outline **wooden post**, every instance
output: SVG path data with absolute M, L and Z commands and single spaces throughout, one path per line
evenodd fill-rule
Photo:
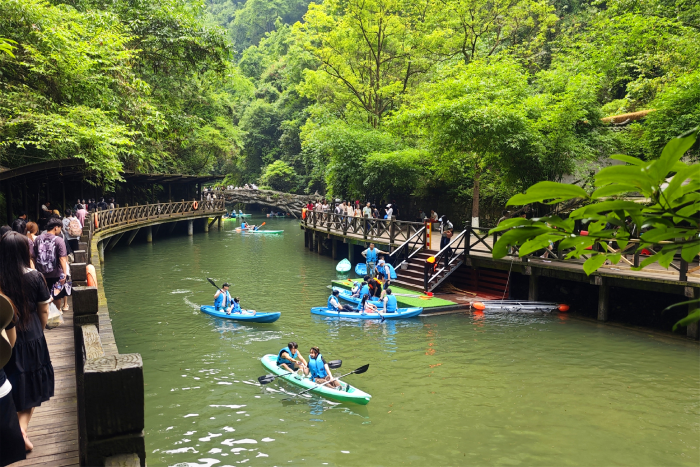
M 323 254 L 322 249 L 323 241 L 321 236 L 319 235 L 317 235 L 317 252 L 320 256 L 321 255 Z
M 395 218 L 393 215 L 389 220 L 390 224 L 389 231 L 389 246 L 391 250 L 391 246 L 394 244 L 395 236 Z
M 188 220 L 188 236 L 192 236 L 193 234 L 193 220 Z
M 352 265 L 353 264 L 355 263 L 355 245 L 352 243 L 348 243 L 348 258 Z
M 687 326 L 687 336 L 692 338 L 696 340 L 700 340 L 699 323 L 695 322 L 691 323 Z M 690 300 L 696 299 L 700 298 L 700 288 L 694 287 L 685 287 L 685 296 Z M 692 303 L 688 305 L 688 313 L 689 315 L 696 311 L 700 306 L 698 303 Z
M 308 238 L 309 234 L 308 230 L 304 230 L 304 246 L 307 247 L 308 247 Z
M 338 241 L 334 236 L 332 239 L 332 259 L 337 259 L 337 245 Z
M 529 277 L 529 281 L 528 300 L 533 301 L 538 301 L 538 287 L 539 277 L 533 269 Z
M 208 233 L 209 231 L 209 222 L 207 217 L 203 218 L 204 222 L 204 231 Z
M 599 286 L 598 309 L 598 320 L 604 322 L 609 319 L 609 286 L 604 278 L 600 276 L 596 276 L 596 282 Z
M 127 245 L 130 245 L 139 231 L 140 229 L 141 228 L 137 228 L 133 230 L 132 230 L 127 240 Z
M 217 226 L 218 230 L 222 230 L 222 216 L 219 216 L 217 220 Z
M 687 279 L 688 263 L 682 258 L 681 258 L 679 270 L 679 281 L 683 281 L 683 282 L 687 281 L 688 277 Z
M 153 241 L 153 237 L 152 226 L 147 226 L 146 229 L 146 240 L 148 243 L 152 243 Z

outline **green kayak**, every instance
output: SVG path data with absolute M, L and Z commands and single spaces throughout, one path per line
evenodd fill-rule
M 352 267 L 350 261 L 347 259 L 343 259 L 337 264 L 336 269 L 337 272 L 346 272 L 350 271 L 351 267 Z
M 335 401 L 344 402 L 350 402 L 362 405 L 368 404 L 372 396 L 346 383 L 341 381 L 343 386 L 340 390 L 328 388 L 327 386 L 320 386 L 306 377 L 302 377 L 295 374 L 293 375 L 286 375 L 279 378 L 304 389 L 316 388 L 310 392 Z M 287 372 L 276 365 L 277 355 L 269 354 L 262 357 L 261 361 L 264 367 L 273 374 L 281 375 Z

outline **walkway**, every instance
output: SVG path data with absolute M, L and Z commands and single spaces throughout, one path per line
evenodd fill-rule
M 12 467 L 39 465 L 47 467 L 74 466 L 79 465 L 79 456 L 75 360 L 73 328 L 73 315 L 72 310 L 64 313 L 64 324 L 45 333 L 54 370 L 55 382 L 55 396 L 36 409 L 29 426 L 28 434 L 35 447 L 26 460 L 12 465 Z

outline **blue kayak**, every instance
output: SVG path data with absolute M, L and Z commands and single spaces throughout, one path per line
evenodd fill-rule
M 339 292 L 339 298 L 353 304 L 359 305 L 361 302 L 361 298 L 353 296 L 350 290 L 338 287 L 333 287 L 333 290 Z M 383 307 L 383 302 L 375 298 L 370 300 L 369 299 L 370 303 L 378 307 Z
M 257 312 L 255 315 L 242 313 L 235 313 L 227 314 L 223 311 L 216 310 L 214 306 L 204 305 L 200 307 L 200 311 L 209 315 L 219 318 L 248 322 L 263 323 L 271 323 L 277 321 L 282 314 L 279 312 L 266 312 L 268 313 Z
M 382 319 L 381 315 L 377 313 L 342 312 L 330 310 L 326 307 L 311 307 L 311 313 L 317 315 L 335 318 L 341 318 L 360 319 L 364 320 L 369 319 Z M 410 318 L 416 317 L 422 313 L 423 308 L 399 308 L 396 312 L 390 313 L 382 313 L 385 319 L 388 320 Z
M 359 276 L 363 276 L 367 274 L 367 268 L 366 263 L 358 263 L 355 268 L 355 273 Z M 388 265 L 390 269 L 390 279 L 397 279 L 397 276 L 393 266 L 389 263 Z

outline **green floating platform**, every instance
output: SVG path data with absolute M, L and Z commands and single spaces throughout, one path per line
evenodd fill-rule
M 432 308 L 437 307 L 458 305 L 458 303 L 436 297 L 428 298 L 422 298 L 406 297 L 397 295 L 397 302 L 402 307 L 415 307 Z M 351 289 L 353 281 L 351 278 L 346 280 L 333 280 L 331 285 L 347 289 Z M 392 294 L 402 294 L 419 295 L 416 291 L 391 285 Z

